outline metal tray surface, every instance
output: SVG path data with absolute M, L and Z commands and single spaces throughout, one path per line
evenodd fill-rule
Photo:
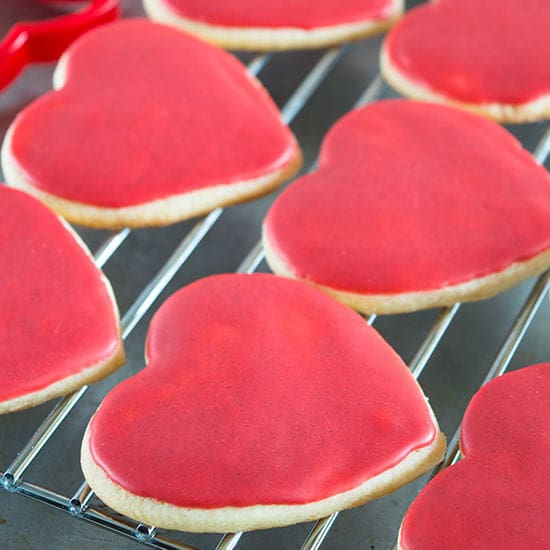
M 525 303 L 536 281 L 531 280 L 492 299 L 447 310 L 379 317 L 374 325 L 415 370 L 449 441 L 459 425 L 465 406 L 491 368 L 511 370 L 550 358 L 548 282 L 542 279 L 526 310 Z M 224 211 L 153 302 L 126 339 L 127 363 L 120 371 L 90 388 L 25 471 L 21 479 L 68 496 L 74 495 L 83 480 L 79 464 L 79 448 L 85 425 L 106 392 L 118 382 L 144 367 L 143 346 L 149 319 L 167 297 L 187 283 L 209 274 L 235 271 L 259 239 L 262 219 L 275 194 Z M 370 84 L 370 99 L 395 96 L 377 77 L 380 38 L 372 38 L 332 52 L 317 51 L 284 53 L 271 56 L 258 75 L 283 111 L 302 145 L 307 169 L 315 160 L 323 136 L 336 119 L 351 109 Z M 69 513 L 10 492 L 0 491 L 0 549 L 134 549 L 140 544 L 138 538 L 148 539 L 151 546 L 165 547 L 145 529 L 132 539 L 73 517 Z M 121 312 L 126 312 L 184 238 L 197 225 L 197 219 L 164 228 L 131 231 L 103 268 L 113 285 Z M 339 514 L 321 547 L 328 549 L 392 549 L 404 512 L 427 480 L 426 476 L 381 500 Z M 56 403 L 50 402 L 33 409 L 0 417 L 0 470 L 4 473 Z M 32 100 L 51 88 L 52 64 L 28 68 L 10 88 L 0 95 L 0 132 L 2 136 L 17 112 Z M 244 534 L 236 546 L 240 549 L 318 548 L 319 539 L 305 541 L 314 523 Z M 53 10 L 27 1 L 4 0 L 0 13 L 0 33 L 18 18 L 42 18 Z M 221 535 L 196 535 L 159 530 L 159 535 L 202 549 L 217 548 Z M 545 123 L 509 127 L 531 152 L 547 132 Z M 76 228 L 94 253 L 109 236 L 109 232 Z M 124 16 L 143 15 L 139 1 L 127 0 L 124 5 Z M 237 538 L 225 537 L 219 548 L 232 548 Z M 94 496 L 89 504 L 102 511 L 102 505 Z M 296 90 L 309 74 L 309 79 L 298 94 Z M 242 55 L 243 61 L 250 62 L 254 56 Z M 515 322 L 515 333 L 506 339 Z M 533 315 L 529 307 L 534 305 L 538 311 Z M 258 270 L 268 271 L 264 262 Z

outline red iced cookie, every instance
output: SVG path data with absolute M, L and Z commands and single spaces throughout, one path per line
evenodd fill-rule
M 543 0 L 437 0 L 411 10 L 386 38 L 381 56 L 383 73 L 392 85 L 406 95 L 419 99 L 451 103 L 489 116 L 503 122 L 520 122 L 550 117 L 550 2 Z
M 545 549 L 550 547 L 549 521 L 550 515 L 550 414 L 550 364 L 539 364 L 508 374 L 489 383 L 474 396 L 465 414 L 461 434 L 461 447 L 464 459 L 435 477 L 415 500 L 405 516 L 400 533 L 400 546 L 401 550 L 509 549 L 522 550 Z
M 71 46 L 60 61 L 54 79 L 57 90 L 40 98 L 20 113 L 9 130 L 3 146 L 2 163 L 8 183 L 33 193 L 71 221 L 102 227 L 161 225 L 204 213 L 216 207 L 244 200 L 269 191 L 296 171 L 301 161 L 299 148 L 268 94 L 237 60 L 228 54 L 188 35 L 144 20 L 130 20 L 104 26 L 85 35 Z
M 263 274 L 213 276 L 194 283 L 172 296 L 153 318 L 147 340 L 147 367 L 109 393 L 91 421 L 82 446 L 82 464 L 87 480 L 101 498 L 116 510 L 142 521 L 160 526 L 195 531 L 247 530 L 304 521 L 361 503 L 391 491 L 425 471 L 441 459 L 445 443 L 419 386 L 399 357 L 358 314 L 304 284 Z
M 118 312 L 109 283 L 93 262 L 84 245 L 62 221 L 39 202 L 23 193 L 0 185 L 0 413 L 31 407 L 47 400 L 70 392 L 107 375 L 123 362 L 124 354 L 119 332 Z
M 401 15 L 403 8 L 403 0 L 300 0 L 234 0 L 229 2 L 225 0 L 143 0 L 145 9 L 152 18 L 198 35 L 216 44 L 233 49 L 275 50 L 297 48 L 316 48 L 361 38 L 387 29 Z
M 296 181 L 274 203 L 264 223 L 264 246 L 269 264 L 276 273 L 301 279 L 317 286 L 361 311 L 383 313 L 407 311 L 488 297 L 550 266 L 550 177 L 509 133 L 491 121 L 453 108 L 403 100 L 379 102 L 348 114 L 331 129 L 323 142 L 318 170 Z

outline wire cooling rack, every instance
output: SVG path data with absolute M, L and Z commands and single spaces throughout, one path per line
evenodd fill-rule
M 59 400 L 20 449 L 5 461 L 6 465 L 0 475 L 0 485 L 8 494 L 28 497 L 69 514 L 77 520 L 82 520 L 108 529 L 144 545 L 156 548 L 188 550 L 212 548 L 227 550 L 243 546 L 246 538 L 242 533 L 227 533 L 212 545 L 209 538 L 192 545 L 179 541 L 186 539 L 185 535 L 168 533 L 121 516 L 98 501 L 83 478 L 72 492 L 61 494 L 44 483 L 33 483 L 29 471 L 61 428 L 74 417 L 76 406 L 87 398 L 89 388 L 85 387 Z M 125 340 L 129 338 L 140 321 L 160 305 L 159 297 L 183 268 L 189 265 L 203 243 L 224 214 L 224 209 L 219 208 L 193 224 L 152 278 L 143 287 L 122 317 L 122 333 Z M 342 65 L 350 65 L 355 72 L 364 69 L 356 63 L 357 55 L 349 52 L 358 46 L 354 45 L 331 49 L 319 54 L 314 64 L 301 75 L 293 91 L 281 107 L 282 119 L 291 125 L 321 93 L 324 87 L 329 87 L 328 101 L 332 101 L 335 84 L 341 95 L 348 95 L 345 81 L 338 81 L 337 72 Z M 487 363 L 483 384 L 506 371 L 550 290 L 550 273 L 545 273 L 536 281 L 522 302 L 512 321 L 506 325 L 508 332 L 501 337 L 498 350 L 492 361 Z M 445 336 L 459 342 L 452 351 L 452 358 L 463 355 L 471 344 L 463 333 L 452 337 L 454 322 L 461 308 L 460 303 L 431 313 L 432 319 L 408 363 L 415 378 L 419 378 L 430 364 L 430 360 L 440 352 L 440 343 Z M 287 536 L 284 543 L 277 543 L 277 530 L 272 530 L 267 545 L 276 548 L 289 547 L 310 550 L 320 548 L 330 534 L 338 529 L 338 513 L 315 522 L 306 536 L 289 543 Z M 98 267 L 106 267 L 129 241 L 132 234 L 127 228 L 108 236 L 93 254 Z M 433 471 L 432 475 L 459 460 L 457 419 L 461 417 L 465 404 L 479 383 L 476 379 L 465 386 L 464 398 L 457 408 L 453 429 L 447 431 L 449 446 L 444 462 Z M 341 112 L 391 95 L 379 74 L 373 74 L 359 95 Z M 293 67 L 292 60 L 286 61 L 291 54 L 267 54 L 254 57 L 248 61 L 248 70 L 261 79 L 274 63 L 287 63 Z M 539 124 L 528 126 L 528 137 L 538 133 L 540 138 L 532 153 L 542 165 L 550 155 L 550 127 Z M 236 272 L 251 273 L 263 267 L 264 257 L 260 241 L 244 257 Z M 426 324 L 426 313 L 400 316 L 398 329 L 406 333 Z M 350 532 L 349 537 L 355 537 L 354 547 L 367 546 L 367 540 L 363 532 L 362 539 Z M 365 320 L 370 324 L 380 324 L 384 334 L 384 319 L 372 315 Z M 405 504 L 392 524 L 394 539 Z M 503 325 L 507 315 L 497 316 L 491 323 Z M 374 41 L 375 48 L 368 47 L 372 62 L 378 42 Z M 509 317 L 512 306 L 506 301 L 503 306 Z M 426 477 L 414 487 L 416 491 L 427 481 Z M 391 549 L 392 545 L 386 536 L 384 546 Z M 487 304 L 481 303 L 471 307 L 482 308 Z M 269 74 L 264 81 L 269 90 Z M 260 227 L 251 229 L 259 236 Z M 264 547 L 261 536 L 255 540 Z M 403 499 L 409 503 L 414 494 Z M 522 296 L 528 289 L 523 285 Z M 115 292 L 120 292 L 115 283 Z M 3 436 L 0 428 L 0 442 Z

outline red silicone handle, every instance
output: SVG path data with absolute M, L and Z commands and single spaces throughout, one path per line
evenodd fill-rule
M 54 61 L 58 59 L 67 47 L 79 36 L 88 30 L 98 25 L 112 21 L 120 15 L 120 0 L 93 0 L 89 5 L 80 11 L 38 23 L 23 22 L 15 24 L 0 43 L 0 90 L 6 87 L 22 70 L 28 63 Z M 68 4 L 75 0 L 63 0 Z

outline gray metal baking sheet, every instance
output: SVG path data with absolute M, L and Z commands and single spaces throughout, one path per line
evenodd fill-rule
M 147 326 L 152 314 L 169 295 L 187 283 L 209 274 L 234 271 L 259 238 L 262 219 L 275 195 L 228 209 L 144 317 L 126 342 L 127 364 L 117 373 L 92 387 L 25 474 L 25 479 L 71 496 L 83 480 L 79 465 L 79 445 L 87 422 L 105 393 L 119 381 L 144 367 L 143 348 Z M 468 401 L 482 381 L 533 284 L 529 281 L 491 300 L 462 306 L 427 366 L 420 380 L 445 433 L 450 437 L 458 425 Z M 32 549 L 134 549 L 138 543 L 21 496 L 0 492 L 0 548 L 13 550 Z M 380 38 L 373 38 L 349 46 L 337 65 L 292 124 L 305 153 L 305 168 L 314 161 L 323 135 L 335 120 L 350 109 L 368 84 L 377 75 Z M 122 312 L 126 310 L 193 225 L 192 221 L 164 228 L 133 231 L 104 269 L 112 283 Z M 404 512 L 426 479 L 422 479 L 378 501 L 340 514 L 323 547 L 327 549 L 387 549 L 392 547 Z M 323 52 L 277 53 L 259 76 L 281 107 Z M 407 361 L 411 360 L 438 313 L 428 311 L 416 314 L 387 316 L 378 319 L 375 326 Z M 35 98 L 51 88 L 52 64 L 29 68 L 12 86 L 0 95 L 0 132 L 2 136 L 17 112 Z M 10 463 L 53 406 L 51 402 L 33 409 L 0 417 L 0 471 Z M 546 298 L 512 362 L 511 369 L 550 359 L 549 304 Z M 295 549 L 300 547 L 312 526 L 307 524 L 246 534 L 237 548 Z M 18 17 L 41 18 L 52 12 L 51 8 L 40 7 L 30 1 L 3 0 L 0 9 L 0 32 Z M 543 134 L 544 124 L 538 123 L 511 128 L 531 151 Z M 220 536 L 171 533 L 174 538 L 203 549 L 215 547 Z M 107 236 L 107 232 L 76 228 L 94 252 Z M 124 3 L 126 16 L 142 15 L 140 2 L 129 0 Z M 387 89 L 383 97 L 393 97 Z

